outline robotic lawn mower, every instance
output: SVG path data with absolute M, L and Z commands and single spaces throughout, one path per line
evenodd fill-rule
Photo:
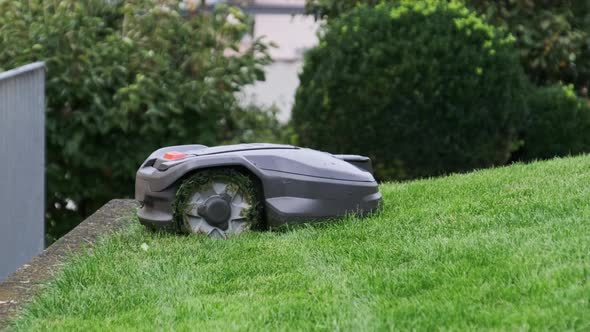
M 372 173 L 371 161 L 368 157 L 353 155 L 335 155 L 310 149 L 286 145 L 258 143 L 209 147 L 202 145 L 187 145 L 162 148 L 152 153 L 140 167 L 136 176 L 135 195 L 141 206 L 138 215 L 140 222 L 147 227 L 172 229 L 192 233 L 205 233 L 211 237 L 224 238 L 231 234 L 238 234 L 244 230 L 337 217 L 347 214 L 363 215 L 375 211 L 380 205 L 381 195 Z

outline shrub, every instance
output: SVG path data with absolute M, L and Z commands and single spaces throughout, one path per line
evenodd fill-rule
M 538 85 L 548 85 L 560 82 L 573 83 L 580 89 L 590 86 L 590 2 L 576 0 L 546 1 L 516 0 L 510 1 L 466 0 L 473 8 L 486 15 L 491 23 L 507 28 L 517 38 L 516 45 L 520 52 L 521 60 L 530 79 Z
M 461 5 L 442 1 L 406 1 L 397 6 L 383 4 L 373 8 L 361 6 L 338 19 L 329 21 L 318 47 L 307 53 L 293 112 L 293 125 L 302 144 L 338 153 L 354 153 L 368 155 L 373 158 L 380 179 L 407 179 L 504 164 L 517 144 L 516 132 L 525 112 L 524 92 L 526 84 L 511 37 L 502 31 L 486 24 L 478 17 Z
M 570 0 L 555 1 L 525 0 L 500 1 L 494 0 L 463 0 L 466 4 L 487 18 L 493 24 L 507 29 L 517 38 L 516 45 L 520 52 L 521 60 L 530 79 L 540 85 L 554 84 L 561 81 L 575 84 L 578 89 L 590 88 L 590 1 Z M 380 1 L 375 0 L 306 0 L 306 11 L 318 17 L 331 19 L 336 18 L 359 4 L 377 5 Z M 390 3 L 397 3 L 401 0 L 386 0 Z
M 557 85 L 538 89 L 533 92 L 529 101 L 530 109 L 530 116 L 524 134 L 524 145 L 517 155 L 519 159 L 527 161 L 537 159 L 543 159 L 560 156 L 564 156 L 590 152 L 590 107 L 587 101 L 576 96 L 572 85 L 566 86 Z
M 183 16 L 178 7 L 178 1 L 152 0 L 118 1 L 88 0 L 46 0 L 0 1 L 0 70 L 39 60 L 47 61 L 47 228 L 51 239 L 64 233 L 111 198 L 132 196 L 136 168 L 150 152 L 161 146 L 192 143 L 212 145 L 233 139 L 243 128 L 244 123 L 251 125 L 256 118 L 236 104 L 235 94 L 242 86 L 263 78 L 262 66 L 269 61 L 265 44 L 256 39 L 250 49 L 237 54 L 239 43 L 250 27 L 248 17 L 235 8 L 220 7 L 214 12 Z
M 347 11 L 362 3 L 362 4 L 371 5 L 371 6 L 379 4 L 382 0 L 306 0 L 305 5 L 305 9 L 307 14 L 312 14 L 317 18 L 328 19 L 335 18 L 341 15 Z

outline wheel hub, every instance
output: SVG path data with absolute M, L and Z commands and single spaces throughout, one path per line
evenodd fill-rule
M 231 207 L 229 201 L 224 197 L 217 195 L 209 198 L 201 205 L 198 208 L 198 214 L 204 218 L 210 225 L 215 226 L 221 226 L 226 223 L 231 215 Z
M 250 203 L 245 200 L 245 195 L 239 190 L 223 182 L 212 181 L 214 182 L 201 188 L 191 196 L 185 210 L 185 216 L 193 232 L 207 234 L 211 237 L 216 238 L 226 238 L 228 234 L 238 234 L 250 227 L 250 223 L 246 219 L 245 211 L 250 207 Z

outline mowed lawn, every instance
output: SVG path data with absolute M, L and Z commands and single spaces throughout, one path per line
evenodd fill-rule
M 16 330 L 220 330 L 346 330 L 350 331 L 468 329 L 523 330 L 590 330 L 590 157 L 585 156 L 502 168 L 415 182 L 382 184 L 385 208 L 380 214 L 364 219 L 349 218 L 329 225 L 304 226 L 278 232 L 251 233 L 225 241 L 216 241 L 203 237 L 149 233 L 137 224 L 128 231 L 109 238 L 91 252 L 71 260 L 11 327 Z

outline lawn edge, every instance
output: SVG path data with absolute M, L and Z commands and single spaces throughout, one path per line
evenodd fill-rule
M 0 330 L 6 329 L 14 316 L 36 293 L 40 286 L 49 281 L 54 274 L 59 271 L 67 259 L 84 247 L 91 247 L 101 238 L 108 234 L 124 228 L 131 224 L 138 205 L 135 200 L 127 199 L 115 199 L 110 201 L 76 227 L 17 270 L 0 283 Z

